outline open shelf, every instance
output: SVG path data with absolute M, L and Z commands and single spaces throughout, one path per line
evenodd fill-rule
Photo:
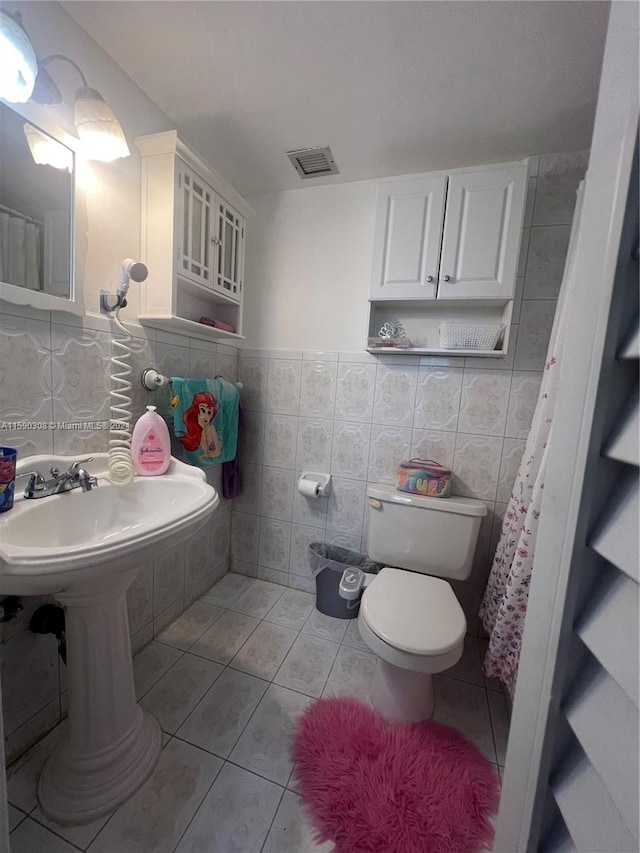
M 453 357 L 482 357 L 497 358 L 504 357 L 508 350 L 513 301 L 501 299 L 449 300 L 432 299 L 428 300 L 370 300 L 368 339 L 376 339 L 380 328 L 386 322 L 400 322 L 412 347 L 387 347 L 367 346 L 366 351 L 372 354 Z M 440 346 L 439 326 L 442 322 L 502 324 L 505 329 L 497 349 L 448 349 Z
M 236 341 L 245 340 L 244 336 L 239 334 L 230 332 L 205 325 L 201 323 L 174 315 L 165 315 L 161 316 L 151 315 L 138 316 L 139 324 L 179 334 L 180 333 L 204 340 L 216 340 L 232 344 Z
M 406 348 L 396 347 L 368 347 L 366 351 L 372 354 L 379 355 L 408 355 L 441 356 L 473 356 L 496 357 L 502 357 L 506 354 L 504 349 L 494 350 L 468 349 L 453 349 L 410 347 Z

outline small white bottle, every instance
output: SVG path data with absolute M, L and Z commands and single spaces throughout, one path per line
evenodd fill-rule
M 156 406 L 147 406 L 147 412 L 138 419 L 132 435 L 131 452 L 134 469 L 140 476 L 151 476 L 164 474 L 169 466 L 171 455 L 171 445 L 168 427 L 163 419 L 156 411 Z

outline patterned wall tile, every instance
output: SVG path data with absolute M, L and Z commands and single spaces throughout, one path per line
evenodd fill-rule
M 418 370 L 418 366 L 379 364 L 376 377 L 376 383 L 375 402 L 373 412 L 373 423 L 382 424 L 401 427 L 412 426 L 414 413 Z
M 456 430 L 457 425 L 463 374 L 462 369 L 420 367 L 418 376 L 415 411 L 413 423 L 414 428 L 441 430 Z
M 339 420 L 363 422 L 371 422 L 375 393 L 376 363 L 352 363 L 340 361 L 338 369 L 335 412 L 335 418 Z
M 334 421 L 334 429 L 332 442 L 331 473 L 336 476 L 359 480 L 365 480 L 367 476 L 370 443 L 371 425 L 339 421 Z
M 262 475 L 262 466 L 246 463 L 241 463 L 239 467 L 239 473 L 241 486 L 241 490 L 239 496 L 233 500 L 233 510 L 248 513 L 259 514 L 260 510 L 261 483 Z
M 259 565 L 283 571 L 288 571 L 290 552 L 291 523 L 272 519 L 262 518 L 260 522 L 260 532 L 258 558 Z
M 335 477 L 332 481 L 332 488 L 328 499 L 327 520 L 327 529 L 347 533 L 357 537 L 362 536 L 366 482 Z
M 256 464 L 262 464 L 263 458 L 265 435 L 265 416 L 264 412 L 245 411 L 245 428 L 239 435 L 239 458 L 244 462 Z
M 571 223 L 576 200 L 576 193 L 579 182 L 583 179 L 588 163 L 588 150 L 568 153 L 540 155 L 540 162 L 533 220 L 533 225 L 559 225 Z
M 185 566 L 184 545 L 181 544 L 154 558 L 154 616 L 158 615 L 177 600 L 182 598 L 185 590 Z
M 556 305 L 555 301 L 523 300 L 514 364 L 516 370 L 534 371 L 543 369 L 554 318 Z
M 0 420 L 15 421 L 49 422 L 52 418 L 51 397 L 51 331 L 49 323 L 1 314 L 0 319 Z
M 266 411 L 268 359 L 264 358 L 251 358 L 240 355 L 238 363 L 238 379 L 243 385 L 241 392 L 241 403 L 245 411 Z
M 153 560 L 141 566 L 133 583 L 127 591 L 127 605 L 130 633 L 135 634 L 154 619 L 153 605 L 154 567 Z
M 192 378 L 214 378 L 216 374 L 216 344 L 198 340 L 196 345 L 195 338 L 191 343 L 189 350 L 189 376 Z
M 238 352 L 237 348 L 222 344 L 218 344 L 216 351 L 216 364 L 215 375 L 221 377 L 230 382 L 235 382 L 238 378 Z
M 299 412 L 301 416 L 316 416 L 322 418 L 333 418 L 334 411 L 338 368 L 337 361 L 315 360 L 302 360 L 302 370 L 300 400 L 300 407 Z
M 413 429 L 410 454 L 411 458 L 430 459 L 449 467 L 453 465 L 456 437 L 456 433 L 430 430 Z
M 295 468 L 323 472 L 329 472 L 331 460 L 333 421 L 316 418 L 300 417 L 298 425 L 297 448 L 295 463 Z
M 525 275 L 524 294 L 524 299 L 557 299 L 563 276 L 571 226 L 562 226 L 532 227 Z
M 290 521 L 292 516 L 294 480 L 294 471 L 280 468 L 273 468 L 264 466 L 262 470 L 262 485 L 260 515 L 267 517 Z
M 452 493 L 494 502 L 497 488 L 503 439 L 499 437 L 458 433 L 456 440 L 456 447 L 454 459 L 454 480 L 452 486 Z
M 302 366 L 300 361 L 287 359 L 269 359 L 268 369 L 266 412 L 288 415 L 297 415 L 300 403 L 300 391 Z
M 293 469 L 295 465 L 295 460 L 298 426 L 298 418 L 292 416 L 271 414 L 267 414 L 265 422 L 263 459 L 265 465 Z
M 372 433 L 368 473 L 367 481 L 394 484 L 397 467 L 403 461 L 409 458 L 411 443 L 411 429 L 388 426 L 373 426 Z
M 539 373 L 532 373 L 515 371 L 512 376 L 505 430 L 505 435 L 514 438 L 527 438 L 536 405 L 542 378 Z
M 289 572 L 293 574 L 310 578 L 312 574 L 311 555 L 310 557 L 309 547 L 312 543 L 325 541 L 325 528 L 321 528 L 294 523 L 292 526 L 290 551 Z
M 231 559 L 253 564 L 257 563 L 260 519 L 258 515 L 252 515 L 233 511 L 232 515 L 231 532 Z
M 508 404 L 511 375 L 509 371 L 487 370 L 489 371 L 465 369 L 463 381 L 458 429 L 460 432 L 487 435 L 503 435 Z

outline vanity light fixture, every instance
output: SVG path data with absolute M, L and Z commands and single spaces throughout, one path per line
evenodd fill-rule
M 48 165 L 58 169 L 63 169 L 71 172 L 73 168 L 73 156 L 71 151 L 59 142 L 28 123 L 24 123 L 24 131 L 33 159 L 37 165 Z
M 35 102 L 48 105 L 61 103 L 63 99 L 58 88 L 44 67 L 53 60 L 62 60 L 73 66 L 80 76 L 83 84 L 75 93 L 75 102 L 74 119 L 79 138 L 83 144 L 82 153 L 88 159 L 110 162 L 116 159 L 130 156 L 130 152 L 121 126 L 113 111 L 104 100 L 98 91 L 88 86 L 85 76 L 77 64 L 69 58 L 60 54 L 53 54 L 38 63 L 38 72 L 32 97 Z
M 22 24 L 21 16 L 19 12 L 12 14 L 5 10 L 0 8 L 0 96 L 10 103 L 24 103 L 29 100 L 33 91 L 37 73 L 37 59 L 29 38 Z

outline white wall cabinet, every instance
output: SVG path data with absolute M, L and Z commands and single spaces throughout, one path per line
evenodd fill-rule
M 135 142 L 142 155 L 142 260 L 149 266 L 149 280 L 142 285 L 140 323 L 204 338 L 241 338 L 246 219 L 254 211 L 231 186 L 178 138 L 176 130 L 137 138 Z M 233 332 L 210 327 L 199 322 L 202 316 L 232 325 Z
M 528 168 L 524 162 L 464 170 L 379 183 L 378 192 L 370 297 L 369 337 L 374 339 L 383 321 L 392 320 L 402 322 L 413 344 L 411 349 L 384 348 L 385 353 L 438 353 L 469 355 L 469 350 L 441 350 L 437 330 L 442 321 L 470 323 L 497 323 L 505 326 L 505 332 L 495 351 L 472 353 L 497 356 L 506 354 L 526 196 Z M 368 347 L 373 352 L 380 352 L 379 347 Z

